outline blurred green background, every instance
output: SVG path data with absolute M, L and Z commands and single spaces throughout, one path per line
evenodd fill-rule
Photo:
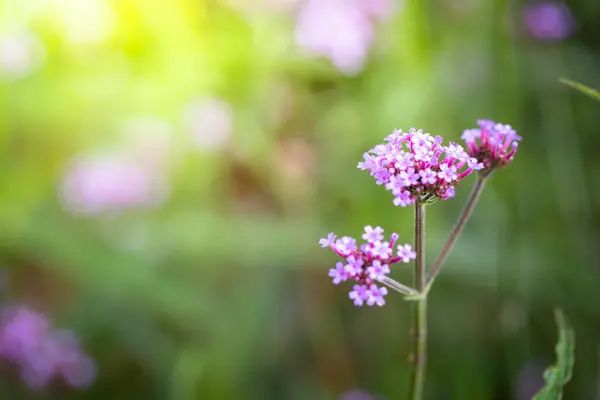
M 412 210 L 392 206 L 392 195 L 355 167 L 361 156 L 395 128 L 419 127 L 454 141 L 480 117 L 512 124 L 524 138 L 513 164 L 494 175 L 431 294 L 427 397 L 431 399 L 527 399 L 552 360 L 556 333 L 552 308 L 562 307 L 575 327 L 577 343 L 574 377 L 566 390 L 566 399 L 600 399 L 600 168 L 599 147 L 600 104 L 558 82 L 560 76 L 600 88 L 600 2 L 582 0 L 553 4 L 555 13 L 530 11 L 535 4 L 505 0 L 346 0 L 212 0 L 2 0 L 0 10 L 0 295 L 4 304 L 26 304 L 50 317 L 54 326 L 74 330 L 98 365 L 98 377 L 92 387 L 78 391 L 56 383 L 39 392 L 30 391 L 9 364 L 1 367 L 0 392 L 5 399 L 336 399 L 354 388 L 371 394 L 346 399 L 402 399 L 408 391 L 411 306 L 391 293 L 384 308 L 356 309 L 348 299 L 347 286 L 334 287 L 326 273 L 338 260 L 316 242 L 330 232 L 358 237 L 364 225 L 379 225 L 412 244 Z M 473 175 L 457 188 L 457 198 L 430 206 L 427 218 L 427 258 L 435 257 L 470 191 Z M 410 283 L 410 268 L 397 267 L 391 277 Z

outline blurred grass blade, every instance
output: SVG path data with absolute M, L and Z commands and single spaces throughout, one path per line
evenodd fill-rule
M 562 78 L 560 80 L 562 83 L 566 84 L 579 91 L 595 99 L 600 101 L 600 92 L 596 90 L 579 83 L 566 79 Z
M 562 390 L 564 385 L 570 381 L 574 362 L 574 357 L 575 339 L 574 332 L 565 315 L 560 309 L 555 309 L 555 316 L 559 332 L 559 338 L 556 347 L 557 363 L 547 368 L 544 374 L 545 386 L 536 394 L 532 400 L 560 400 L 562 397 Z

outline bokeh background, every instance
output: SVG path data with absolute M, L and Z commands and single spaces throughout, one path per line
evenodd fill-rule
M 330 232 L 358 237 L 366 224 L 400 233 L 400 242 L 412 242 L 412 210 L 392 206 L 392 196 L 355 167 L 361 156 L 395 128 L 419 127 L 454 141 L 480 117 L 512 124 L 524 138 L 513 164 L 494 175 L 431 295 L 427 397 L 431 399 L 528 399 L 539 388 L 543 369 L 553 361 L 556 333 L 552 309 L 563 307 L 577 333 L 575 376 L 565 391 L 567 399 L 600 399 L 600 158 L 600 104 L 558 82 L 560 76 L 600 88 L 600 2 L 582 1 L 533 3 L 507 0 L 168 0 L 1 0 L 0 15 L 0 295 L 3 310 L 0 349 L 0 391 L 6 399 L 400 399 L 408 391 L 411 311 L 408 303 L 390 293 L 385 308 L 356 309 L 348 298 L 347 287 L 334 287 L 326 273 L 338 260 L 316 242 Z M 427 221 L 427 258 L 435 257 L 470 191 L 473 175 L 459 186 L 456 198 L 429 206 Z M 391 276 L 410 284 L 410 268 L 398 266 Z

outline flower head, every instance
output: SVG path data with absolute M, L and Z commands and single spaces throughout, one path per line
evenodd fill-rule
M 473 171 L 484 167 L 473 158 L 459 145 L 455 143 L 451 143 L 447 146 L 442 145 L 442 139 L 439 135 L 434 137 L 412 127 L 407 133 L 397 129 L 385 138 L 386 143 L 378 145 L 364 154 L 364 161 L 358 163 L 358 168 L 369 171 L 376 179 L 376 184 L 384 184 L 387 190 L 391 191 L 395 198 L 393 202 L 395 205 L 405 207 L 418 201 L 429 201 L 437 198 L 446 199 L 454 196 L 454 186 Z
M 353 280 L 357 282 L 349 294 L 350 298 L 357 307 L 366 304 L 370 306 L 383 306 L 385 302 L 384 297 L 388 290 L 384 287 L 378 287 L 374 282 L 383 280 L 390 272 L 390 265 L 400 262 L 407 263 L 417 255 L 408 244 L 398 246 L 398 251 L 395 256 L 392 254 L 398 238 L 396 233 L 392 234 L 389 242 L 383 240 L 383 229 L 379 227 L 366 226 L 362 237 L 366 241 L 358 247 L 355 239 L 345 236 L 336 240 L 336 236 L 332 233 L 319 241 L 322 247 L 329 247 L 339 256 L 344 259 L 344 262 L 338 262 L 335 268 L 330 269 L 329 275 L 335 285 L 348 280 Z
M 466 144 L 467 150 L 470 156 L 474 158 L 486 168 L 482 172 L 485 174 L 496 168 L 503 167 L 510 163 L 513 159 L 518 147 L 518 142 L 522 139 L 510 125 L 505 125 L 488 120 L 477 120 L 479 128 L 465 130 L 462 137 Z

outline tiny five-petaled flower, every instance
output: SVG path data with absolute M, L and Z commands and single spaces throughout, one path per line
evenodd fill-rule
M 398 245 L 396 256 L 392 254 L 398 238 L 396 232 L 391 235 L 390 242 L 384 241 L 383 228 L 366 226 L 362 238 L 367 242 L 358 247 L 355 239 L 347 236 L 337 239 L 335 234 L 331 233 L 319 241 L 322 247 L 329 247 L 339 256 L 343 258 L 345 262 L 337 262 L 336 267 L 329 270 L 329 275 L 336 285 L 344 281 L 353 280 L 357 282 L 349 294 L 350 298 L 356 306 L 371 305 L 383 306 L 385 302 L 384 297 L 388 292 L 386 288 L 377 286 L 373 281 L 382 281 L 390 272 L 390 265 L 400 262 L 407 263 L 416 258 L 416 254 L 409 244 Z

